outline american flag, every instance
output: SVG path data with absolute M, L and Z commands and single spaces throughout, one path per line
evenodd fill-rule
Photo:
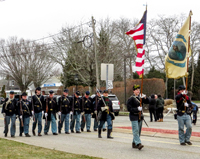
M 135 73 L 135 70 L 140 77 L 141 77 L 141 76 L 144 72 L 144 66 L 143 68 L 144 63 L 145 47 L 146 28 L 146 23 L 147 13 L 147 9 L 144 13 L 143 17 L 142 18 L 138 24 L 137 23 L 136 27 L 125 33 L 130 36 L 131 36 L 135 43 L 135 47 L 137 51 L 137 56 L 135 66 L 133 70 Z

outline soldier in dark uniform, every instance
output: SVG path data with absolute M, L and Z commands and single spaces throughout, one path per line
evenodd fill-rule
M 74 110 L 72 117 L 72 119 L 70 123 L 70 129 L 73 134 L 74 132 L 73 128 L 74 129 L 75 122 L 76 120 L 76 125 L 75 130 L 76 128 L 76 133 L 81 133 L 80 130 L 80 116 L 82 111 L 81 106 L 80 100 L 81 100 L 79 97 L 80 93 L 78 90 L 74 95 L 73 99 L 72 100 L 72 110 Z
M 94 127 L 93 127 L 95 132 L 96 130 L 97 132 L 98 127 L 97 112 L 97 107 L 98 103 L 101 99 L 101 94 L 99 94 L 103 91 L 99 90 L 99 93 L 97 90 L 96 94 L 97 93 L 95 97 L 92 99 L 93 103 L 93 113 L 92 118 L 94 118 Z
M 91 121 L 91 113 L 93 112 L 93 108 L 92 99 L 93 98 L 89 97 L 90 93 L 91 92 L 87 91 L 85 92 L 85 96 L 84 96 L 82 100 L 81 98 L 81 105 L 83 105 L 83 114 L 85 118 L 85 122 L 83 118 L 82 117 L 81 126 L 81 131 L 84 131 L 85 123 L 86 125 L 87 132 L 92 132 L 90 131 Z
M 58 110 L 59 110 L 58 114 L 60 117 L 60 121 L 58 121 L 58 132 L 61 133 L 62 125 L 63 127 L 63 123 L 65 120 L 65 134 L 70 134 L 69 131 L 69 121 L 71 108 L 72 100 L 69 96 L 68 98 L 68 89 L 65 89 L 63 92 L 63 96 L 60 97 L 58 103 Z
M 11 133 L 11 137 L 15 137 L 16 127 L 16 116 L 18 113 L 17 105 L 17 101 L 14 97 L 14 91 L 10 91 L 9 98 L 6 98 L 3 105 L 2 112 L 2 113 L 4 117 L 5 131 L 4 129 L 5 137 L 7 137 L 8 130 L 8 126 L 9 126 L 11 120 L 10 133 Z
M 142 107 L 140 107 L 140 98 L 142 98 L 142 103 L 146 103 L 147 104 L 149 103 L 149 99 L 144 95 L 141 96 L 140 91 L 140 86 L 138 85 L 134 85 L 133 88 L 133 95 L 128 99 L 127 104 L 127 108 L 130 113 L 129 115 L 132 126 L 133 140 L 132 144 L 132 148 L 138 148 L 140 150 L 144 147 L 141 143 L 140 137 L 141 133 L 143 117 L 142 111 Z M 139 115 L 141 112 L 141 116 Z
M 23 92 L 21 96 L 22 96 L 21 102 L 20 100 L 18 103 L 18 112 L 20 120 L 20 128 L 21 126 L 20 131 L 20 136 L 22 136 L 23 131 L 25 135 L 27 137 L 32 137 L 29 134 L 29 127 L 30 119 L 32 115 L 31 113 L 32 109 L 31 101 L 30 103 L 27 99 L 27 95 L 25 91 L 24 94 Z M 22 126 L 22 122 L 21 120 L 23 120 L 23 124 Z M 20 105 L 21 103 L 21 107 Z
M 58 107 L 56 99 L 54 96 L 54 91 L 50 90 L 49 92 L 49 96 L 47 97 L 46 97 L 45 101 L 46 105 L 45 103 L 46 106 L 45 111 L 46 124 L 45 122 L 44 133 L 46 135 L 48 135 L 49 127 L 51 122 L 51 128 L 53 135 L 58 135 L 57 132 L 56 116 L 56 114 L 58 111 Z
M 190 116 L 192 109 L 192 104 L 190 98 L 185 94 L 187 94 L 185 90 L 185 86 L 181 85 L 180 84 L 178 91 L 178 93 L 175 98 L 176 99 L 177 111 L 177 117 L 179 129 L 179 137 L 180 145 L 186 145 L 186 142 L 188 145 L 192 145 L 192 142 L 191 144 L 190 139 L 192 131 L 191 116 Z M 186 127 L 186 132 L 184 135 L 184 124 Z
M 107 122 L 107 138 L 109 139 L 113 139 L 113 137 L 111 137 L 112 127 L 112 120 L 114 120 L 114 114 L 112 105 L 112 101 L 108 98 L 108 90 L 104 90 L 103 95 L 103 100 L 100 100 L 98 104 L 97 109 L 98 113 L 101 113 L 101 116 L 99 120 L 100 120 L 100 123 L 98 127 L 98 137 L 101 138 L 102 138 L 101 134 L 101 130 L 106 120 Z
M 36 94 L 32 96 L 33 103 L 32 101 L 33 107 L 32 114 L 34 115 L 35 121 L 33 122 L 32 131 L 32 132 L 35 137 L 35 131 L 36 125 L 38 122 L 38 136 L 43 136 L 41 135 L 42 127 L 42 117 L 44 113 L 45 102 L 44 101 L 44 97 L 45 96 L 41 95 L 41 88 L 39 87 L 37 87 L 35 91 Z

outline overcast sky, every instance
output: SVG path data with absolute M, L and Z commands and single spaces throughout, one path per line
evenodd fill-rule
M 33 40 L 48 36 L 48 35 L 58 33 L 61 29 L 61 28 L 67 24 L 73 25 L 77 25 L 81 22 L 88 22 L 93 15 L 96 20 L 104 19 L 108 17 L 112 19 L 116 19 L 121 17 L 130 18 L 136 18 L 140 19 L 146 7 L 142 5 L 148 3 L 148 9 L 147 20 L 154 18 L 159 14 L 169 16 L 174 14 L 178 15 L 182 13 L 188 15 L 190 10 L 194 11 L 193 12 L 192 20 L 200 21 L 200 0 L 168 0 L 164 1 L 160 0 L 6 0 L 4 1 L 0 0 L 0 38 L 6 39 L 12 36 L 16 36 L 20 38 L 31 39 Z

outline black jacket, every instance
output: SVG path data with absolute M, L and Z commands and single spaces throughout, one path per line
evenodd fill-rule
M 63 96 L 59 98 L 58 103 L 58 111 L 61 111 L 62 114 L 66 114 L 70 113 L 71 110 L 72 100 L 71 98 L 67 96 L 66 98 L 63 94 Z
M 8 116 L 13 116 L 11 115 L 16 114 L 17 115 L 18 114 L 17 101 L 15 98 L 12 100 L 6 105 L 6 103 L 9 99 L 10 98 L 6 98 L 3 105 L 2 112 L 3 113 L 5 113 L 7 117 Z
M 84 113 L 87 114 L 91 114 L 93 111 L 93 107 L 92 98 L 90 97 L 88 98 L 84 97 L 82 98 L 81 99 L 81 103 L 82 111 L 86 112 Z
M 192 104 L 190 99 L 187 95 L 183 95 L 180 93 L 178 93 L 175 98 L 176 99 L 177 111 L 177 115 L 181 116 L 185 113 L 189 114 L 190 116 L 192 109 Z M 185 112 L 184 104 L 185 98 L 189 106 L 185 108 L 187 109 L 186 110 Z
M 136 95 L 134 95 L 130 97 L 127 102 L 127 108 L 130 113 L 129 114 L 130 121 L 135 121 L 139 120 L 139 113 L 138 108 L 140 105 L 140 98 L 135 96 Z M 148 98 L 144 99 L 143 97 L 142 101 L 142 105 L 143 103 L 147 104 L 149 103 L 149 99 Z M 141 117 L 142 115 L 141 119 L 143 119 L 143 115 L 141 111 Z
M 42 112 L 40 111 L 44 110 L 45 106 L 45 102 L 44 97 L 43 95 L 33 95 L 32 98 L 33 102 L 32 103 L 34 107 L 34 112 L 37 113 Z
M 72 99 L 72 110 L 74 113 L 74 115 L 76 115 L 76 111 L 79 115 L 82 111 L 81 102 L 81 99 L 80 98 L 76 98 L 75 95 Z
M 156 99 L 152 98 L 150 98 L 149 101 L 149 109 L 156 109 L 156 101 L 157 103 Z
M 29 100 L 23 100 L 23 99 L 20 101 L 18 103 L 18 113 L 19 115 L 23 115 L 24 119 L 25 118 L 32 116 L 32 111 L 31 113 L 32 109 L 32 105 L 31 102 L 27 101 Z M 21 101 L 21 106 L 20 108 L 20 103 Z M 22 107 L 22 111 L 21 112 L 21 107 Z
M 94 111 L 97 110 L 98 103 L 101 99 L 102 98 L 96 95 L 92 100 L 93 108 L 93 113 L 92 118 L 96 118 L 96 114 L 94 114 Z
M 44 112 L 47 113 L 48 113 L 47 119 L 49 121 L 51 121 L 51 115 L 53 114 L 56 120 L 56 114 L 58 111 L 58 107 L 57 102 L 55 97 L 52 98 L 48 97 L 45 99 L 45 103 L 46 103 Z M 48 108 L 48 112 L 47 111 Z
M 101 110 L 102 114 L 100 121 L 106 121 L 107 119 L 107 114 L 111 115 L 109 114 L 113 113 L 112 101 L 108 98 L 107 97 L 108 101 L 107 104 L 108 102 L 107 107 L 108 105 L 109 109 L 107 112 L 105 109 L 103 112 L 101 108 L 106 106 L 105 105 L 103 101 L 104 100 L 106 102 L 106 98 L 104 97 L 103 96 L 103 100 L 100 100 L 99 100 L 97 108 L 97 111 L 100 112 Z

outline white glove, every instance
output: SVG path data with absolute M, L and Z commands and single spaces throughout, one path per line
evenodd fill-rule
M 105 107 L 101 107 L 101 110 L 104 111 L 108 109 L 110 107 L 106 106 Z
M 22 119 L 22 115 L 20 115 L 20 119 Z
M 72 113 L 74 112 L 70 111 L 70 115 L 74 114 Z
M 47 115 L 49 114 L 45 113 L 45 117 L 49 116 Z
M 93 113 L 90 114 L 93 115 Z
M 97 110 L 95 110 L 94 113 L 97 114 Z
M 142 107 L 139 106 L 138 109 L 138 111 L 142 111 Z
M 139 97 L 141 98 L 145 98 L 147 96 L 144 94 L 141 95 L 141 93 Z
M 81 115 L 84 115 L 84 112 L 82 112 Z
M 59 117 L 61 114 L 60 110 L 58 113 Z
M 182 93 L 182 95 L 186 95 L 187 93 L 185 89 Z
M 32 115 L 34 115 L 34 111 L 32 111 Z
M 187 102 L 183 104 L 185 105 L 183 106 L 188 107 L 189 106 Z
M 4 118 L 6 115 L 4 112 L 3 114 Z
M 42 111 L 42 115 L 44 115 L 44 111 Z

